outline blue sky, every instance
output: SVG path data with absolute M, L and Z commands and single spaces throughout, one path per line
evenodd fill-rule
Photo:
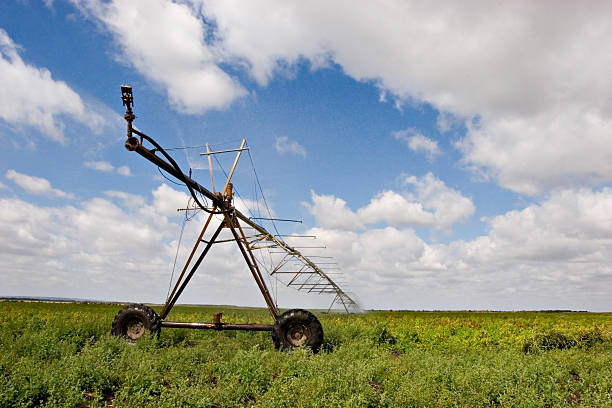
M 123 148 L 125 129 L 119 87 L 125 83 L 134 86 L 136 125 L 167 148 L 210 144 L 219 149 L 235 147 L 246 137 L 264 193 L 276 217 L 303 220 L 303 224 L 279 224 L 282 233 L 314 234 L 326 249 L 315 254 L 334 256 L 347 282 L 366 308 L 419 309 L 573 309 L 603 311 L 612 310 L 612 188 L 612 87 L 606 79 L 612 62 L 610 8 L 604 3 L 583 11 L 579 6 L 521 3 L 491 8 L 487 2 L 424 4 L 403 1 L 368 4 L 151 0 L 147 1 L 7 1 L 0 4 L 0 138 L 5 146 L 0 153 L 0 274 L 4 283 L 0 295 L 58 296 L 129 301 L 162 302 L 166 293 L 182 222 L 175 212 L 188 200 L 184 189 L 163 179 L 153 165 Z M 264 305 L 243 264 L 232 248 L 222 247 L 207 262 L 183 297 L 184 302 Z M 249 156 L 243 156 L 233 180 L 247 207 L 255 205 L 255 182 Z M 174 151 L 176 160 L 209 187 L 208 166 L 196 149 Z M 281 306 L 325 307 L 331 299 L 281 289 L 277 299 Z M 196 236 L 199 217 L 187 224 L 181 257 Z M 224 155 L 221 166 L 229 169 L 234 156 Z M 222 183 L 223 171 L 215 164 L 215 181 Z

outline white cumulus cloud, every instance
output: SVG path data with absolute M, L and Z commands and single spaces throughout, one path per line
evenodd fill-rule
M 612 188 L 598 190 L 568 189 L 554 191 L 540 202 L 488 219 L 489 233 L 470 240 L 458 240 L 443 244 L 429 244 L 409 226 L 364 226 L 360 229 L 347 229 L 331 221 L 305 232 L 316 236 L 326 246 L 325 255 L 334 257 L 349 283 L 367 307 L 429 309 L 566 309 L 611 310 L 609 292 L 612 288 Z M 73 205 L 39 206 L 14 198 L 0 198 L 0 238 L 4 244 L 0 253 L 0 274 L 3 280 L 3 294 L 72 296 L 108 300 L 161 302 L 165 295 L 181 228 L 175 207 L 186 205 L 187 194 L 162 184 L 148 198 L 115 190 Z M 183 301 L 264 305 L 239 252 L 230 244 L 215 246 L 190 284 Z M 179 268 L 187 255 L 206 217 L 200 215 L 186 225 L 179 255 Z M 358 222 L 342 199 L 312 195 L 345 215 L 345 223 Z M 435 190 L 435 182 L 420 178 L 409 182 L 420 183 L 414 194 L 428 197 L 428 190 Z M 233 289 L 230 295 L 225 290 L 229 284 Z M 205 287 L 207 296 L 200 297 Z M 225 230 L 222 239 L 229 238 Z
M 19 173 L 12 169 L 9 169 L 4 176 L 8 179 L 11 180 L 29 193 L 37 195 L 41 195 L 53 197 L 73 199 L 74 195 L 71 193 L 67 193 L 59 189 L 53 188 L 48 180 L 44 178 L 35 177 L 20 173 Z
M 305 60 L 315 69 L 337 64 L 348 77 L 369 82 L 380 88 L 381 101 L 430 104 L 439 111 L 438 127 L 443 133 L 463 122 L 468 131 L 456 145 L 463 155 L 465 167 L 493 179 L 506 188 L 524 194 L 535 195 L 560 187 L 593 186 L 612 181 L 612 143 L 606 143 L 612 131 L 612 84 L 606 80 L 612 60 L 611 4 L 597 1 L 586 8 L 575 2 L 558 3 L 517 1 L 500 5 L 482 1 L 430 3 L 401 0 L 371 3 L 261 0 L 245 3 L 232 0 L 182 1 L 72 0 L 80 9 L 112 34 L 119 48 L 118 59 L 133 66 L 144 76 L 167 91 L 171 103 L 183 112 L 199 113 L 211 108 L 222 108 L 247 93 L 243 86 L 226 72 L 227 67 L 250 74 L 261 86 Z M 414 134 L 408 147 L 434 158 L 437 151 L 432 141 Z M 38 126 L 57 128 L 47 120 Z
M 400 193 L 389 190 L 381 193 L 372 198 L 368 204 L 354 212 L 348 207 L 346 202 L 340 198 L 329 195 L 318 195 L 314 192 L 310 193 L 312 202 L 304 204 L 315 218 L 318 224 L 326 228 L 350 230 L 362 229 L 368 224 L 384 223 L 396 227 L 408 226 L 417 227 L 433 227 L 440 230 L 449 230 L 455 223 L 467 221 L 475 211 L 475 207 L 471 199 L 462 195 L 459 191 L 450 188 L 442 181 L 430 173 L 421 178 L 412 176 L 405 179 L 405 184 L 411 189 Z
M 424 208 L 423 203 L 410 199 L 412 198 L 392 191 L 385 191 L 374 197 L 366 207 L 362 208 L 357 211 L 358 216 L 368 223 L 374 223 L 383 221 L 390 225 L 396 226 L 401 225 L 424 226 L 432 226 L 435 222 L 435 215 Z
M 458 240 L 445 244 L 429 244 L 417 235 L 413 229 L 390 226 L 382 228 L 369 228 L 358 231 L 346 231 L 321 225 L 308 231 L 326 244 L 328 255 L 333 255 L 366 305 L 375 305 L 379 308 L 450 309 L 563 309 L 609 311 L 612 306 L 609 295 L 612 285 L 612 240 L 609 232 L 612 227 L 612 189 L 606 188 L 599 191 L 566 189 L 554 192 L 538 203 L 488 219 L 489 232 L 470 240 Z
M 124 176 L 129 176 L 131 175 L 131 171 L 129 167 L 127 166 L 120 166 L 118 167 L 117 168 L 117 173 Z
M 104 161 L 87 161 L 83 163 L 87 167 L 98 171 L 105 172 L 109 173 L 114 171 L 114 167 L 111 163 Z
M 108 173 L 112 173 L 116 171 L 119 174 L 123 176 L 131 176 L 131 169 L 127 166 L 122 166 L 116 167 L 110 163 L 106 161 L 87 161 L 83 162 L 84 166 L 94 170 L 103 172 Z
M 319 195 L 311 190 L 311 197 L 312 203 L 304 203 L 309 212 L 314 216 L 318 224 L 333 229 L 339 229 L 354 230 L 364 227 L 359 218 L 347 205 L 346 201 L 331 195 Z
M 396 1 L 357 3 L 314 1 L 294 2 L 271 0 L 240 2 L 224 0 L 203 2 L 194 0 L 192 4 L 202 5 L 203 14 L 215 24 L 215 49 L 244 66 L 260 84 L 266 84 L 275 74 L 302 60 L 309 60 L 315 68 L 330 63 L 338 64 L 346 74 L 360 81 L 371 81 L 381 88 L 384 101 L 392 96 L 402 101 L 429 103 L 441 112 L 440 130 L 448 131 L 448 118 L 462 118 L 468 122 L 468 134 L 459 145 L 467 167 L 491 176 L 504 187 L 525 194 L 537 194 L 558 187 L 596 184 L 612 181 L 612 143 L 607 143 L 612 132 L 612 83 L 607 80 L 612 60 L 611 24 L 612 6 L 606 2 L 594 2 L 587 8 L 576 2 L 561 3 L 517 1 L 500 5 L 485 1 L 449 2 L 425 4 L 415 1 Z
M 296 141 L 291 140 L 286 136 L 280 136 L 282 137 L 277 137 L 275 143 L 275 147 L 276 151 L 280 154 L 290 153 L 299 155 L 306 158 L 306 152 L 305 148 Z
M 435 225 L 441 228 L 448 228 L 458 222 L 467 221 L 470 216 L 475 212 L 475 207 L 471 199 L 462 195 L 459 191 L 448 187 L 444 182 L 436 177 L 431 173 L 429 173 L 421 178 L 411 176 L 406 178 L 405 183 L 413 188 L 416 192 L 416 196 L 426 209 L 430 210 L 434 215 L 435 221 Z
M 0 198 L 0 239 L 3 243 L 0 253 L 0 276 L 3 282 L 0 295 L 58 296 L 93 299 L 160 303 L 165 300 L 181 229 L 181 215 L 175 210 L 186 205 L 188 195 L 161 184 L 149 198 L 119 191 L 106 191 L 103 196 L 60 206 L 40 206 L 15 198 Z M 265 306 L 236 245 L 216 245 L 199 269 L 182 296 L 180 301 L 206 303 L 232 303 Z M 198 215 L 185 225 L 177 267 L 182 267 L 207 216 Z M 214 230 L 221 219 L 215 216 L 210 229 Z M 208 239 L 213 231 L 208 231 L 203 239 Z M 232 294 L 227 294 L 226 287 L 232 287 Z M 221 239 L 229 238 L 225 229 Z
M 425 154 L 430 162 L 440 153 L 437 142 L 425 136 L 417 130 L 413 128 L 409 128 L 404 130 L 392 132 L 393 136 L 398 140 L 403 141 L 409 148 L 415 152 Z
M 225 108 L 235 99 L 247 94 L 244 88 L 217 65 L 225 61 L 205 41 L 208 29 L 197 12 L 185 3 L 159 0 L 116 0 L 109 2 L 94 0 L 72 0 L 82 11 L 112 33 L 119 49 L 118 60 L 131 66 L 151 81 L 165 89 L 171 102 L 179 111 L 187 113 L 201 113 L 210 108 Z
M 26 63 L 19 54 L 20 48 L 9 36 L 6 31 L 0 28 L 0 118 L 10 124 L 18 126 L 23 125 L 31 126 L 53 140 L 64 144 L 67 140 L 64 134 L 65 123 L 66 118 L 87 125 L 92 131 L 99 132 L 105 123 L 104 117 L 83 102 L 80 96 L 69 87 L 65 82 L 54 79 L 48 69 Z

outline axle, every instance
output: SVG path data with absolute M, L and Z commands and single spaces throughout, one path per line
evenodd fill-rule
M 273 325 L 265 324 L 244 324 L 222 323 L 208 323 L 186 322 L 182 322 L 162 321 L 161 325 L 162 327 L 175 328 L 198 329 L 225 330 L 233 330 L 256 331 L 273 331 Z

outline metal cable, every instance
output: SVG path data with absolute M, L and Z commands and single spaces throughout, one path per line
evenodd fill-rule
M 173 277 L 175 272 L 176 265 L 181 244 L 184 230 L 186 224 L 188 220 L 187 216 L 185 216 L 182 226 L 180 235 L 175 256 L 174 261 L 172 272 L 169 284 L 167 295 L 166 302 L 168 301 L 170 295 L 170 291 L 172 286 Z
M 264 195 L 263 192 L 254 164 L 250 150 L 247 151 L 256 179 L 257 183 L 259 187 L 261 194 L 263 200 L 268 213 L 269 217 L 273 219 L 272 214 Z M 277 235 L 281 235 L 280 234 L 273 220 L 271 222 Z
M 133 129 L 134 132 L 149 142 L 167 159 L 177 172 L 179 176 L 178 178 L 182 181 L 189 190 L 192 197 L 199 207 L 203 210 L 208 213 L 215 213 L 204 206 L 198 199 L 193 189 L 187 180 L 185 176 L 180 167 L 168 153 L 153 139 L 147 135 L 135 129 Z
M 179 183 L 171 179 L 165 175 L 162 171 L 160 167 L 157 167 L 160 174 L 160 175 L 168 181 L 176 185 L 181 186 L 185 186 L 185 184 L 183 183 Z

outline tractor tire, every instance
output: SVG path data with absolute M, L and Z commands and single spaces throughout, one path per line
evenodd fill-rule
M 276 350 L 289 350 L 299 348 L 308 348 L 314 353 L 318 353 L 323 341 L 323 329 L 317 317 L 309 311 L 301 309 L 292 309 L 282 314 L 275 322 L 272 332 L 272 337 Z
M 146 331 L 157 337 L 159 336 L 161 329 L 161 320 L 155 311 L 151 308 L 143 304 L 131 304 L 118 312 L 113 321 L 111 333 L 116 336 L 122 337 L 134 343 L 143 336 Z

